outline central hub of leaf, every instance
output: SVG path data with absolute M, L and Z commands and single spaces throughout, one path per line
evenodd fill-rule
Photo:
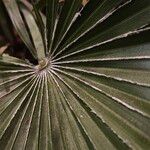
M 40 71 L 46 68 L 50 65 L 50 61 L 46 58 L 44 58 L 40 60 L 38 66 L 37 64 L 36 69 L 38 69 Z

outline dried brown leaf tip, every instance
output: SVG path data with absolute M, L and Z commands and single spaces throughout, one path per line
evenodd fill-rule
M 82 0 L 82 5 L 85 6 L 89 1 L 90 0 Z
M 64 0 L 59 0 L 60 3 L 66 1 Z
M 4 53 L 7 48 L 8 48 L 9 44 L 6 45 L 1 47 L 0 48 L 0 56 Z
M 90 0 L 82 0 L 82 5 L 85 6 L 89 1 Z M 60 4 L 62 2 L 65 2 L 65 0 L 59 0 Z

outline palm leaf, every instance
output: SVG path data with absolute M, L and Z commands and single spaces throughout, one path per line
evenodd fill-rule
M 5 150 L 14 149 L 18 150 L 23 149 L 33 149 L 47 150 L 52 149 L 56 150 L 63 149 L 67 150 L 73 149 L 90 150 L 95 149 L 99 150 L 124 149 L 147 150 L 150 146 L 150 52 L 150 0 L 139 1 L 135 0 L 90 0 L 88 3 L 74 0 L 73 1 L 65 0 L 61 5 L 59 1 L 43 1 L 43 6 L 46 6 L 46 15 L 44 16 L 37 5 L 32 6 L 29 3 L 21 1 L 4 1 L 3 1 L 16 30 L 34 56 L 38 58 L 38 65 L 32 64 L 25 60 L 23 60 L 4 54 L 0 57 L 0 147 Z M 42 2 L 38 0 L 38 5 Z
M 34 47 L 30 38 L 27 30 L 24 23 L 19 10 L 16 0 L 8 1 L 3 0 L 3 2 L 9 14 L 13 24 L 14 24 L 14 26 L 21 39 L 23 40 L 29 49 L 31 53 L 32 53 L 35 58 L 36 58 L 36 53 Z

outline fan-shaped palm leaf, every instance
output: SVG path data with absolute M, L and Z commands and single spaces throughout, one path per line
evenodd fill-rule
M 38 5 L 31 5 L 27 2 L 22 0 L 2 0 L 5 6 L 16 30 L 34 57 L 38 59 L 38 65 L 34 65 L 25 60 L 21 60 L 4 54 L 0 57 L 0 149 L 4 149 L 9 150 L 13 149 L 18 150 L 23 149 L 30 150 L 48 150 L 52 149 L 59 150 L 66 150 L 79 149 L 83 150 L 92 149 L 102 150 L 123 149 L 139 149 L 148 150 L 150 146 L 150 45 L 150 32 L 149 28 L 150 20 L 150 0 L 90 0 L 88 4 L 84 1 L 83 6 L 81 0 L 66 0 L 60 2 L 56 0 L 46 0 L 46 16 L 41 13 Z

